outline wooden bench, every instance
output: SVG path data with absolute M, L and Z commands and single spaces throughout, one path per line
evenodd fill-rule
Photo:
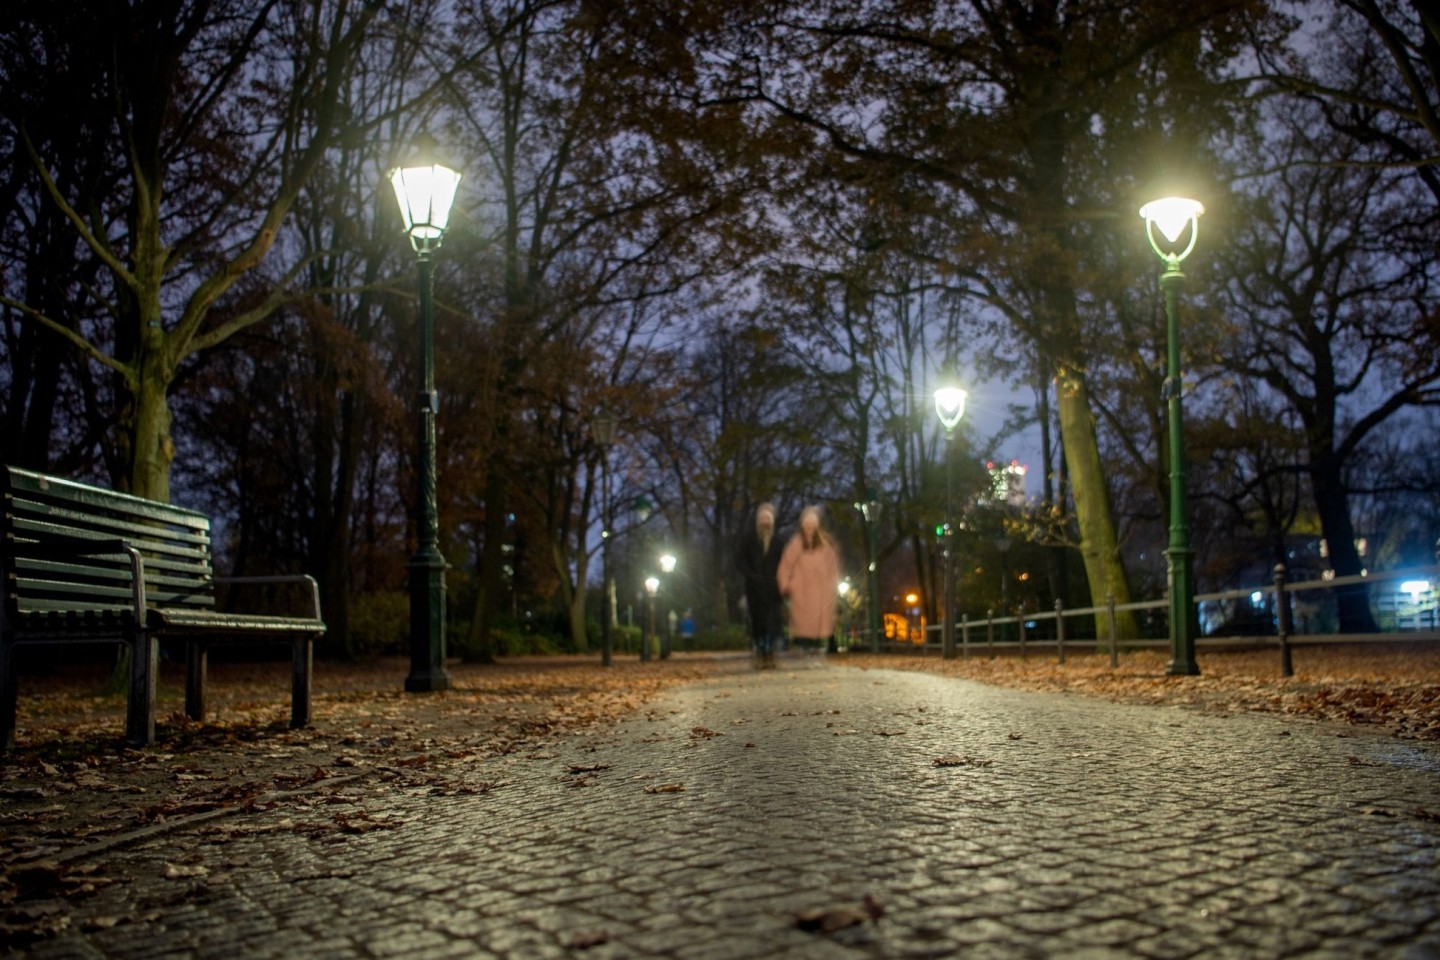
M 16 717 L 15 647 L 26 644 L 120 643 L 130 648 L 126 740 L 140 747 L 154 743 L 156 686 L 161 639 L 182 641 L 186 657 L 186 714 L 196 721 L 204 719 L 207 660 L 210 645 L 222 643 L 287 642 L 293 647 L 291 727 L 303 727 L 310 721 L 313 640 L 324 632 L 315 580 L 308 577 L 217 578 L 213 575 L 210 518 L 197 512 L 6 465 L 0 469 L 0 635 L 0 751 L 13 746 Z M 221 583 L 276 583 L 284 581 L 308 582 L 313 614 L 301 617 L 232 614 L 217 610 L 215 587 Z

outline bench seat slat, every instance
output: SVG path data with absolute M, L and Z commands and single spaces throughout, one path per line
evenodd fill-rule
M 108 498 L 91 498 L 81 499 L 58 497 L 47 492 L 25 492 L 12 489 L 9 496 L 15 513 L 24 517 L 50 517 L 56 524 L 103 528 L 109 525 L 122 524 L 135 530 L 147 528 L 170 528 L 206 538 L 210 531 L 209 517 L 196 511 L 144 499 L 126 498 L 120 493 Z M 142 507 L 134 508 L 135 501 Z
M 88 512 L 101 511 L 122 511 L 132 516 L 157 518 L 184 517 L 188 523 L 198 528 L 209 529 L 209 518 L 200 512 L 116 491 L 103 489 L 63 478 L 43 475 L 10 467 L 7 489 L 16 498 L 27 496 L 34 500 L 51 502 L 68 501 L 84 505 Z
M 202 558 L 209 555 L 209 538 L 180 533 L 163 527 L 137 526 L 117 523 L 101 525 L 82 525 L 57 523 L 48 518 L 41 519 L 12 513 L 8 526 L 18 541 L 41 541 L 63 536 L 78 539 L 94 539 L 104 541 L 124 540 L 142 550 L 160 555 L 172 555 L 179 558 Z
M 314 619 L 225 613 L 211 610 L 163 608 L 150 608 L 147 619 L 150 629 L 160 632 L 212 638 L 232 634 L 267 634 L 284 637 L 307 634 L 321 634 L 326 629 L 323 621 Z
M 16 590 L 43 589 L 50 585 L 63 584 L 80 587 L 93 586 L 99 589 L 130 584 L 132 575 L 129 565 L 100 567 L 56 563 L 45 561 L 32 563 L 16 562 L 14 573 L 9 579 Z M 178 594 L 195 593 L 214 593 L 214 580 L 207 575 L 181 576 L 165 572 L 153 572 L 148 562 L 144 566 L 147 591 Z

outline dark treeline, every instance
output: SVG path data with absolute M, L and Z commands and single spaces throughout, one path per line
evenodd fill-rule
M 1048 2 L 498 0 L 404 3 L 179 0 L 70 6 L 19 0 L 0 14 L 0 245 L 0 431 L 4 459 L 203 509 L 217 516 L 223 564 L 240 573 L 307 571 L 321 579 L 331 654 L 357 656 L 402 645 L 415 521 L 416 268 L 385 175 L 426 131 L 466 176 L 437 263 L 436 318 L 441 538 L 449 564 L 451 649 L 482 660 L 540 634 L 566 650 L 589 646 L 598 614 L 601 451 L 591 425 L 602 408 L 621 423 L 609 456 L 620 611 L 643 604 L 640 582 L 667 549 L 680 559 L 660 603 L 721 632 L 738 618 L 729 548 L 756 503 L 771 499 L 790 523 L 805 503 L 824 503 L 860 598 L 868 547 L 859 502 L 875 497 L 882 602 L 915 589 L 933 622 L 939 595 L 935 524 L 954 516 L 964 612 L 1149 598 L 1163 591 L 1167 485 L 1161 272 L 1136 211 L 1158 189 L 1186 191 L 1206 204 L 1182 302 L 1190 499 L 1201 589 L 1256 583 L 1280 560 L 1316 576 L 1431 562 L 1440 528 L 1440 454 L 1434 441 L 1440 386 L 1440 33 L 1423 0 Z M 963 419 L 948 450 L 930 396 L 953 371 L 1001 431 L 986 435 Z M 1041 439 L 1024 504 L 995 495 L 986 461 L 1004 461 L 1022 430 Z M 1370 626 L 1364 594 L 1339 611 L 1345 628 Z

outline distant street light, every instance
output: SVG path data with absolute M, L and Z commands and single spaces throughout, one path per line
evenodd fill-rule
M 649 635 L 645 638 L 642 645 L 644 653 L 642 660 L 650 660 L 649 652 L 657 634 L 656 630 L 655 599 L 660 586 L 660 580 L 652 575 L 643 582 L 648 598 Z
M 673 608 L 666 618 L 667 628 L 661 640 L 660 649 L 660 656 L 661 660 L 668 659 L 671 651 L 671 642 L 674 629 L 675 616 Z M 659 557 L 662 574 L 672 574 L 676 568 L 677 559 L 674 555 L 667 553 Z M 674 590 L 674 582 L 672 579 L 672 592 L 679 592 Z M 669 602 L 673 604 L 674 597 Z
M 653 512 L 653 503 L 642 493 L 633 500 L 632 508 L 637 521 L 637 527 L 645 524 Z M 640 645 L 640 660 L 647 663 L 650 659 L 650 646 L 643 634 L 642 628 L 642 639 Z M 633 560 L 636 552 L 633 540 L 627 548 L 627 556 Z M 644 542 L 642 538 L 640 555 L 644 556 L 648 551 L 644 549 Z M 649 581 L 642 581 L 642 586 L 648 589 Z M 650 603 L 653 612 L 653 594 Z M 631 565 L 631 575 L 633 575 L 633 565 Z M 627 586 L 627 595 L 631 588 Z M 636 590 L 636 596 L 640 591 Z
M 943 566 L 944 588 L 942 594 L 942 657 L 947 660 L 956 657 L 954 625 L 953 524 L 953 475 L 951 449 L 954 429 L 963 415 L 968 394 L 965 390 L 948 384 L 936 390 L 934 395 L 937 416 L 945 430 L 945 458 L 947 483 L 945 517 L 943 536 Z
M 866 501 L 854 503 L 854 508 L 861 513 L 865 522 L 868 559 L 867 569 L 868 589 L 868 614 L 871 652 L 878 654 L 880 642 L 880 618 L 877 561 L 877 526 L 879 521 L 881 506 L 874 489 L 869 489 Z
M 417 532 L 418 550 L 409 563 L 411 671 L 404 684 L 407 692 L 441 691 L 450 688 L 450 678 L 445 668 L 445 561 L 438 548 L 438 527 L 436 445 L 436 418 L 439 402 L 434 380 L 433 305 L 433 256 L 441 244 L 462 174 L 434 160 L 434 139 L 424 136 L 416 138 L 416 155 L 409 164 L 394 169 L 388 174 L 418 263 L 420 315 L 420 367 Z
M 1003 535 L 995 539 L 994 543 L 1001 556 L 1001 612 L 1008 614 L 1009 610 L 1008 599 L 1008 583 L 1009 579 L 1008 560 L 1008 553 L 1012 545 L 1012 538 Z
M 1198 218 L 1205 208 L 1196 200 L 1173 196 L 1149 202 L 1140 209 L 1151 246 L 1166 264 L 1160 280 L 1167 318 L 1167 369 L 1162 395 L 1167 402 L 1168 440 L 1170 459 L 1170 524 L 1167 557 L 1171 659 L 1166 672 L 1172 675 L 1196 675 L 1200 672 L 1195 659 L 1195 642 L 1200 630 L 1194 600 L 1193 550 L 1191 546 L 1186 491 L 1178 312 L 1178 293 L 1184 279 L 1179 264 L 1195 247 L 1198 234 Z M 1179 243 L 1188 226 L 1188 241 L 1182 249 Z M 1156 237 L 1157 229 L 1165 242 Z
M 602 666 L 612 666 L 613 646 L 614 595 L 611 570 L 611 543 L 613 532 L 611 528 L 609 469 L 610 452 L 615 440 L 618 423 L 614 415 L 603 409 L 592 417 L 591 426 L 593 439 L 601 451 L 602 459 L 601 535 L 602 539 L 602 577 L 603 581 L 602 602 Z

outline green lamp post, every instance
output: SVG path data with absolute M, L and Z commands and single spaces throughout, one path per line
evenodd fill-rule
M 880 648 L 881 624 L 879 601 L 877 558 L 877 529 L 881 510 L 881 506 L 874 488 L 867 490 L 867 499 L 862 502 L 856 502 L 853 507 L 860 512 L 865 522 L 868 559 L 867 570 L 868 594 L 868 614 L 871 652 L 878 654 Z
M 1167 320 L 1167 362 L 1163 393 L 1167 406 L 1168 442 L 1170 457 L 1170 513 L 1169 544 L 1166 551 L 1169 595 L 1169 622 L 1171 659 L 1166 672 L 1172 675 L 1196 675 L 1200 672 L 1195 657 L 1195 644 L 1199 631 L 1193 572 L 1194 551 L 1191 547 L 1186 490 L 1178 313 L 1178 294 L 1184 278 L 1179 265 L 1194 248 L 1198 234 L 1198 218 L 1205 210 L 1197 200 L 1173 196 L 1148 202 L 1138 211 L 1145 221 L 1148 241 L 1166 265 L 1159 282 L 1164 297 Z M 1188 241 L 1182 247 L 1180 242 L 1188 229 Z
M 418 396 L 419 432 L 417 527 L 417 551 L 409 562 L 411 670 L 405 681 L 406 692 L 442 691 L 450 688 L 450 678 L 445 668 L 445 561 L 438 548 L 436 427 L 439 399 L 434 380 L 433 257 L 440 246 L 446 230 L 461 174 L 433 159 L 434 140 L 424 135 L 416 139 L 416 155 L 409 164 L 392 169 L 389 176 L 402 216 L 406 232 L 417 255 L 419 284 L 421 389 Z
M 945 430 L 945 456 L 947 485 L 945 519 L 943 534 L 943 566 L 944 588 L 942 595 L 944 606 L 942 625 L 942 657 L 947 660 L 956 657 L 954 621 L 953 526 L 952 520 L 953 502 L 953 490 L 951 444 L 954 430 L 964 413 L 967 391 L 949 384 L 936 390 L 934 396 L 937 416 Z
M 664 660 L 669 658 L 672 644 L 673 606 L 672 614 L 666 618 L 666 628 L 662 636 L 660 644 L 660 659 Z M 668 552 L 661 555 L 659 560 L 662 573 L 668 576 L 674 572 L 678 562 L 676 557 Z M 668 602 L 674 604 L 674 598 L 672 597 Z M 674 581 L 670 580 L 673 590 Z
M 613 531 L 611 526 L 609 462 L 611 449 L 614 443 L 618 424 L 614 415 L 603 409 L 594 415 L 591 422 L 592 436 L 601 453 L 602 459 L 601 523 L 602 557 L 602 666 L 608 667 L 612 665 L 614 640 L 612 627 L 614 619 L 614 595 L 611 567 L 611 543 Z
M 646 495 L 642 494 L 637 496 L 633 502 L 632 507 L 638 526 L 643 526 L 652 514 L 653 510 L 653 505 Z M 649 639 L 645 635 L 642 623 L 642 634 L 640 646 L 639 657 L 642 662 L 647 662 L 651 660 Z M 633 558 L 635 551 L 633 542 L 627 554 Z M 641 582 L 641 586 L 648 592 L 648 579 Z M 650 603 L 653 609 L 653 594 Z M 642 550 L 642 556 L 647 552 Z M 658 580 L 656 586 L 658 590 Z
M 660 579 L 652 575 L 645 579 L 644 586 L 648 603 L 648 634 L 644 639 L 642 645 L 643 654 L 641 659 L 647 661 L 651 660 L 650 651 L 657 638 L 655 602 L 660 586 Z

